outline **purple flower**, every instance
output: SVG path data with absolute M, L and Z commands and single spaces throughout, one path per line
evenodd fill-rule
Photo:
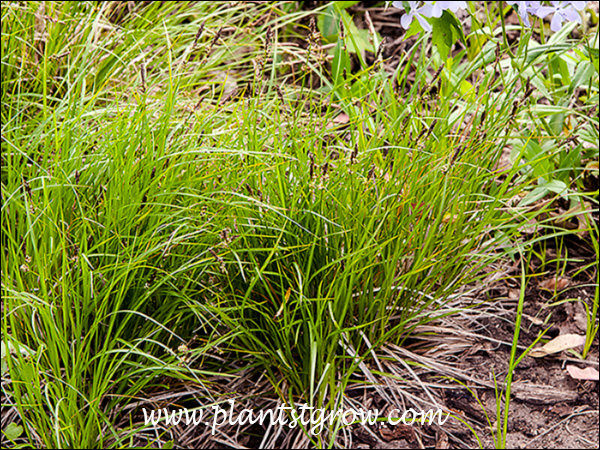
M 531 26 L 529 16 L 534 15 L 543 18 L 552 13 L 551 28 L 555 32 L 561 30 L 564 21 L 581 23 L 581 17 L 579 12 L 585 8 L 587 2 L 583 1 L 552 1 L 548 2 L 538 1 L 518 1 L 512 0 L 507 2 L 508 4 L 516 7 L 524 25 Z M 418 20 L 422 28 L 426 31 L 431 31 L 432 28 L 426 18 L 440 18 L 445 10 L 449 10 L 455 14 L 459 9 L 464 9 L 468 6 L 466 1 L 392 1 L 394 7 L 407 10 L 405 14 L 401 17 L 401 24 L 403 28 L 408 29 L 415 17 Z
M 454 13 L 455 13 L 460 9 L 466 9 L 467 7 L 467 2 L 465 1 L 438 1 L 434 3 L 440 7 L 442 11 L 448 9 Z
M 581 24 L 581 18 L 578 12 L 586 7 L 586 1 L 551 1 L 551 5 L 545 5 L 540 1 L 507 1 L 508 4 L 517 6 L 519 14 L 523 22 L 527 26 L 531 26 L 529 20 L 529 15 L 534 15 L 543 18 L 552 13 L 551 29 L 555 32 L 561 30 L 563 21 L 573 21 Z
M 397 1 L 392 2 L 394 7 L 405 10 L 404 3 L 407 3 L 410 8 L 406 14 L 401 17 L 401 24 L 404 29 L 408 29 L 415 17 L 418 20 L 422 28 L 426 31 L 431 31 L 432 28 L 426 18 L 436 17 L 437 18 L 442 16 L 444 10 L 449 9 L 453 12 L 455 12 L 462 8 L 468 7 L 465 1 L 426 1 L 419 7 L 419 1 L 409 1 L 407 2 Z
M 430 10 L 425 8 L 425 6 L 418 6 L 419 1 L 408 1 L 410 8 L 408 12 L 401 17 L 401 24 L 404 29 L 408 29 L 410 26 L 414 18 L 418 20 L 422 28 L 426 31 L 431 31 L 432 28 L 425 18 Z M 404 9 L 403 2 L 399 1 L 394 1 L 392 6 Z
M 541 2 L 539 1 L 507 1 L 507 4 L 512 5 L 516 5 L 518 9 L 518 12 L 524 24 L 529 27 L 531 26 L 529 19 L 529 14 L 534 14 L 540 6 Z
M 554 14 L 551 21 L 551 30 L 556 32 L 561 29 L 564 21 L 581 23 L 581 17 L 578 11 L 580 11 L 584 9 L 586 5 L 586 1 L 551 1 L 552 6 L 541 6 L 537 8 L 534 14 L 541 18 L 543 18 L 550 14 Z

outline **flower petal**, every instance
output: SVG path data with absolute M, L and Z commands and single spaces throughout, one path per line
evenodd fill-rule
M 537 8 L 534 14 L 539 18 L 543 18 L 550 14 L 554 13 L 556 10 L 556 8 L 548 6 L 539 6 L 541 7 Z
M 561 30 L 563 21 L 561 16 L 559 13 L 555 13 L 551 21 L 551 30 L 555 32 L 557 32 Z
M 420 24 L 423 29 L 427 32 L 433 31 L 432 30 L 432 28 L 428 21 L 422 15 L 418 14 L 416 14 L 416 17 Z
M 401 17 L 401 25 L 405 30 L 409 29 L 413 19 L 413 15 L 409 13 L 410 14 L 406 14 Z
M 568 21 L 581 23 L 581 17 L 579 13 L 573 8 L 569 7 L 561 11 L 560 13 L 563 19 Z

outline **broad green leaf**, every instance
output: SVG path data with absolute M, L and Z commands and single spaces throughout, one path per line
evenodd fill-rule
M 360 1 L 337 1 L 333 2 L 335 5 L 339 10 L 348 8 L 356 4 L 360 3 Z
M 557 53 L 561 53 L 565 52 L 571 48 L 571 44 L 554 44 L 552 45 L 548 44 L 540 45 L 534 48 L 530 48 L 526 60 L 526 64 L 530 65 L 540 57 L 550 54 Z
M 407 29 L 404 35 L 404 39 L 408 38 L 424 31 L 420 24 L 418 20 L 413 20 L 408 30 Z
M 16 439 L 22 435 L 23 431 L 23 427 L 13 422 L 9 423 L 3 431 L 4 435 L 5 433 L 6 438 L 12 441 L 16 440 Z
M 579 25 L 575 22 L 566 22 L 562 28 L 557 32 L 551 35 L 548 41 L 548 45 L 553 45 L 565 42 L 572 31 Z
M 362 53 L 366 51 L 374 52 L 374 49 L 369 37 L 370 36 L 368 30 L 360 30 L 356 29 L 351 35 L 346 37 L 346 42 L 348 51 L 355 53 Z
M 574 92 L 578 87 L 586 88 L 590 82 L 591 78 L 594 74 L 594 67 L 588 61 L 584 61 L 579 64 L 572 79 L 571 87 L 570 88 L 570 92 Z
M 436 47 L 441 57 L 445 60 L 447 59 L 451 49 L 455 42 L 460 39 L 466 46 L 466 43 L 461 25 L 455 17 L 455 16 L 447 11 L 445 11 L 440 18 L 434 18 L 431 20 L 432 24 L 432 42 Z
M 340 16 L 337 9 L 333 6 L 335 5 L 330 3 L 323 13 L 318 17 L 317 22 L 317 26 L 324 40 L 331 43 L 336 41 L 338 37 L 339 31 L 339 26 Z
M 551 64 L 553 70 L 555 74 L 559 79 L 562 86 L 569 86 L 571 83 L 571 79 L 568 68 L 566 63 L 562 57 L 557 57 L 552 59 Z
M 466 97 L 472 101 L 475 101 L 475 91 L 473 85 L 469 82 L 465 80 L 462 80 L 460 84 L 460 92 L 463 97 Z
M 546 183 L 545 183 L 543 187 L 544 187 L 549 191 L 566 198 L 566 195 L 568 191 L 568 187 L 564 182 L 557 180 L 552 180 Z
M 544 180 L 548 180 L 548 175 L 550 175 L 553 169 L 551 162 L 549 160 L 549 153 L 541 147 L 538 143 L 531 139 L 530 139 L 527 144 L 523 155 L 533 169 L 533 176 L 536 178 L 543 178 Z
M 444 21 L 443 18 L 433 19 L 432 32 L 432 43 L 438 51 L 442 60 L 446 60 L 450 52 L 450 49 L 453 43 L 452 32 L 447 22 Z
M 568 151 L 564 150 L 561 153 L 560 161 L 559 165 L 559 169 L 556 174 L 556 178 L 564 182 L 569 182 L 570 172 L 573 170 L 578 168 L 582 166 L 581 157 L 581 152 L 582 146 L 578 144 L 578 146 Z
M 1 357 L 1 370 L 2 376 L 8 371 L 8 367 L 7 358 L 12 354 L 16 353 L 15 347 L 12 342 L 0 341 Z M 19 350 L 23 356 L 31 356 L 35 354 L 35 352 L 23 344 L 19 344 Z
M 339 38 L 339 26 L 341 20 L 345 25 L 344 37 L 346 45 L 348 51 L 354 53 L 362 53 L 366 51 L 374 52 L 375 50 L 370 40 L 370 36 L 368 30 L 358 29 L 354 23 L 352 16 L 342 9 L 339 9 L 332 4 L 327 7 L 325 11 L 318 19 L 318 27 L 325 41 L 329 43 L 335 43 Z
M 542 186 L 541 187 L 537 187 L 530 192 L 523 198 L 519 204 L 519 207 L 523 207 L 535 202 L 545 197 L 549 192 L 549 190 Z
M 557 180 L 551 180 L 551 181 L 544 183 L 532 190 L 529 194 L 525 196 L 519 204 L 520 207 L 526 206 L 539 200 L 543 198 L 551 192 L 560 196 L 568 200 L 568 186 L 564 182 Z

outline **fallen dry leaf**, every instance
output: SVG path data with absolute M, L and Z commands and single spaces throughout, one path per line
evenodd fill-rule
M 579 394 L 574 390 L 561 389 L 557 387 L 546 384 L 542 385 L 536 384 L 532 384 L 525 382 L 514 382 L 512 386 L 511 391 L 518 400 L 540 405 L 553 405 L 559 402 L 570 402 L 574 401 L 578 398 Z
M 448 436 L 445 432 L 440 429 L 438 433 L 438 436 L 436 442 L 435 448 L 438 449 L 449 449 L 449 441 Z
M 589 231 L 589 227 L 588 222 L 593 224 L 593 216 L 592 218 L 593 208 L 589 202 L 583 202 L 583 209 L 580 204 L 566 211 L 560 209 L 561 213 L 550 213 L 551 217 L 553 218 L 556 225 L 560 227 L 573 230 L 577 230 L 576 232 L 581 238 L 587 235 Z M 573 218 L 576 218 L 577 224 L 573 223 Z
M 391 427 L 387 426 L 384 426 L 379 429 L 380 434 L 384 441 L 390 442 L 399 439 L 405 439 L 414 442 L 416 439 L 416 434 L 413 427 L 410 425 L 406 425 L 401 423 Z
M 569 278 L 565 277 L 560 277 L 558 278 L 551 278 L 543 281 L 539 283 L 539 287 L 546 290 L 553 291 L 560 291 L 564 289 L 569 286 L 571 282 Z
M 567 334 L 571 333 L 580 334 L 585 334 L 587 327 L 587 315 L 584 302 L 582 301 L 572 301 L 564 304 L 565 308 L 566 317 L 564 321 L 558 324 L 559 334 Z
M 575 379 L 582 380 L 591 380 L 600 381 L 600 373 L 596 369 L 592 367 L 588 367 L 584 369 L 572 365 L 568 365 L 566 368 L 570 376 Z
M 345 124 L 349 122 L 349 115 L 343 112 L 337 116 L 333 119 L 333 122 L 339 124 Z
M 573 407 L 565 403 L 560 403 L 549 408 L 549 412 L 550 411 L 562 417 L 563 417 L 567 416 L 573 413 Z
M 518 300 L 520 295 L 520 291 L 521 290 L 517 289 L 510 288 L 508 291 L 508 298 L 512 300 Z
M 350 119 L 348 115 L 344 112 L 341 112 L 328 123 L 326 127 L 328 129 L 338 126 L 340 126 L 348 124 Z
M 531 350 L 529 355 L 533 357 L 541 357 L 560 352 L 569 349 L 581 346 L 585 344 L 586 338 L 587 337 L 575 334 L 564 334 L 566 335 L 561 335 L 553 339 L 541 347 Z

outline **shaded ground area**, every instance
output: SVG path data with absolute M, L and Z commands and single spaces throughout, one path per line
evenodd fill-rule
M 508 367 L 519 293 L 517 282 L 507 279 L 493 284 L 471 297 L 471 302 L 489 295 L 490 301 L 421 330 L 423 334 L 404 350 L 396 348 L 400 356 L 428 367 L 416 375 L 421 385 L 421 397 L 426 398 L 423 391 L 436 397 L 443 406 L 472 426 L 485 448 L 495 448 L 488 420 L 496 427 L 496 394 L 494 374 L 500 387 L 504 381 Z M 598 368 L 598 341 L 597 336 L 585 363 L 574 353 L 566 352 L 541 358 L 525 357 L 514 371 L 507 438 L 507 448 L 598 448 L 598 381 L 573 379 L 566 370 L 567 365 Z M 548 328 L 547 338 L 569 333 L 586 335 L 586 313 L 583 301 L 591 308 L 595 293 L 596 270 L 579 273 L 578 268 L 598 258 L 581 241 L 569 238 L 570 254 L 577 255 L 579 263 L 570 265 L 561 276 L 550 273 L 531 283 L 526 292 L 518 355 L 535 340 L 539 332 Z M 453 418 L 444 427 L 416 427 L 409 431 L 406 427 L 378 433 L 380 440 L 368 439 L 358 432 L 359 447 L 368 448 L 436 448 L 479 447 L 473 432 Z M 556 255 L 556 249 L 550 244 L 546 250 L 549 255 Z M 503 272 L 507 275 L 519 268 L 507 266 Z M 414 381 L 401 389 L 416 389 Z M 539 260 L 530 262 L 534 270 L 539 267 Z M 478 397 L 480 402 L 465 387 L 467 385 Z M 410 374 L 404 371 L 403 375 L 410 378 Z M 555 304 L 568 299 L 565 303 Z

